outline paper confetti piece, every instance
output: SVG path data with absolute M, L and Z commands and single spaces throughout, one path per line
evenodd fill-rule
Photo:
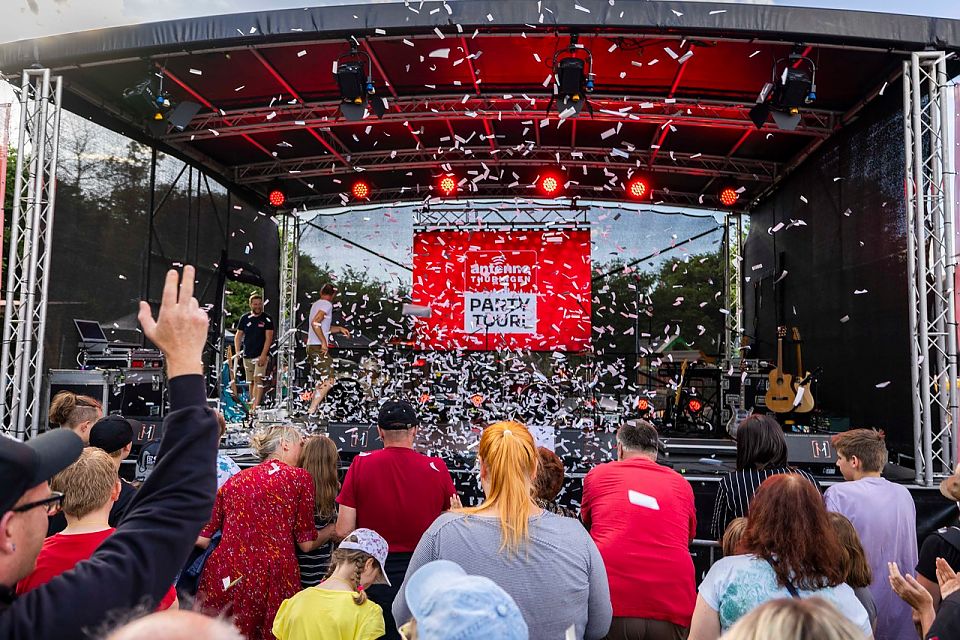
M 875 385 L 875 387 L 880 389 L 885 388 L 892 382 L 889 381 L 885 381 Z

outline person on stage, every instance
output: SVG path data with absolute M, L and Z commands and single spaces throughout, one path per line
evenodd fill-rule
M 310 310 L 307 345 L 307 354 L 316 376 L 316 389 L 309 408 L 309 414 L 314 415 L 336 381 L 333 359 L 329 352 L 332 336 L 337 333 L 350 338 L 350 333 L 345 327 L 332 325 L 333 313 L 333 302 L 338 291 L 332 283 L 325 283 L 321 289 L 319 299 L 313 303 Z
M 236 326 L 234 342 L 236 353 L 241 357 L 252 401 L 251 412 L 255 412 L 262 400 L 263 390 L 263 380 L 267 368 L 269 352 L 272 345 L 275 332 L 274 320 L 264 310 L 264 300 L 260 294 L 254 293 L 249 298 L 250 312 L 242 315 Z

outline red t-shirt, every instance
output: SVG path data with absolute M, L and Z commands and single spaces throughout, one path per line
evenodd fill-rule
M 100 531 L 80 534 L 67 534 L 59 533 L 46 538 L 37 559 L 35 568 L 32 573 L 17 583 L 16 588 L 17 595 L 22 595 L 48 582 L 55 577 L 70 570 L 79 562 L 90 558 L 103 541 L 114 532 L 114 527 Z M 171 587 L 158 606 L 157 611 L 168 609 L 177 597 L 175 588 Z
M 357 454 L 347 472 L 337 502 L 357 510 L 357 527 L 373 529 L 388 541 L 390 552 L 412 552 L 425 531 L 442 512 L 450 508 L 450 497 L 455 493 L 452 479 L 442 458 L 426 456 L 406 447 L 387 447 L 381 450 Z
M 581 516 L 601 554 L 607 571 L 614 616 L 663 620 L 685 627 L 689 627 L 695 603 L 695 572 L 688 546 L 696 532 L 696 514 L 692 487 L 682 476 L 669 468 L 643 458 L 601 464 L 590 471 L 584 481 Z

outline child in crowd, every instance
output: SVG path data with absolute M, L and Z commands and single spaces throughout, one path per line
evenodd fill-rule
M 915 503 L 908 490 L 881 477 L 881 473 L 887 462 L 887 451 L 883 432 L 871 429 L 856 429 L 835 435 L 832 440 L 837 453 L 837 465 L 846 482 L 833 485 L 824 494 L 827 510 L 843 514 L 848 518 L 856 530 L 869 563 L 873 578 L 870 589 L 877 608 L 876 640 L 914 640 L 916 636 L 909 606 L 897 597 L 887 579 L 887 564 L 894 561 L 901 567 L 916 567 L 918 559 Z
M 333 553 L 327 575 L 319 585 L 305 589 L 281 604 L 274 621 L 273 633 L 278 640 L 373 640 L 384 635 L 385 626 L 381 607 L 367 598 L 366 590 L 374 583 L 390 584 L 384 569 L 388 551 L 387 541 L 371 529 L 359 528 L 348 535 Z
M 747 517 L 738 517 L 731 521 L 724 532 L 721 543 L 722 553 L 724 557 L 736 555 L 740 540 L 747 525 Z
M 851 522 L 841 514 L 830 511 L 829 516 L 830 522 L 836 532 L 844 553 L 841 563 L 844 567 L 845 583 L 851 587 L 868 614 L 872 628 L 876 632 L 877 610 L 876 605 L 869 587 L 873 581 L 871 569 L 864 550 L 856 530 Z
M 86 447 L 76 461 L 51 479 L 51 489 L 64 495 L 62 509 L 65 516 L 66 529 L 45 539 L 34 570 L 17 584 L 16 593 L 22 595 L 73 569 L 76 564 L 91 557 L 96 550 L 114 531 L 107 519 L 121 491 L 121 487 L 114 462 L 106 452 L 96 447 Z M 176 591 L 172 587 L 158 605 L 158 611 L 177 605 Z

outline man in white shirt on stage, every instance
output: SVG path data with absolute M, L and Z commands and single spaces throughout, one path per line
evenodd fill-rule
M 309 415 L 314 415 L 336 381 L 333 359 L 329 352 L 332 335 L 339 333 L 350 338 L 350 333 L 346 328 L 332 324 L 333 302 L 338 291 L 333 284 L 327 283 L 321 288 L 319 299 L 313 303 L 310 310 L 307 346 L 307 355 L 316 376 L 316 388 L 309 409 Z

